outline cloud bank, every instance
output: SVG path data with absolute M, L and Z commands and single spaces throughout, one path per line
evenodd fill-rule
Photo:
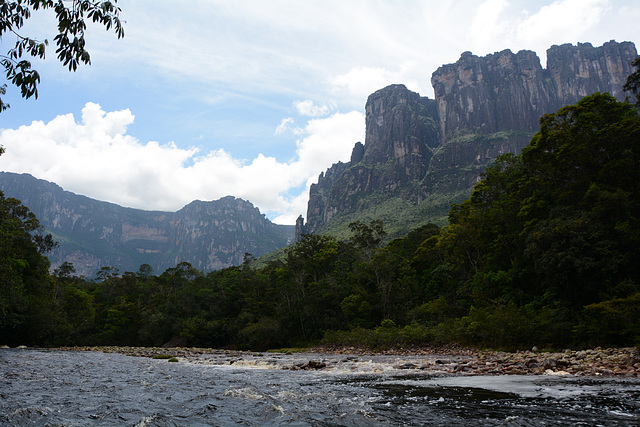
M 360 112 L 334 113 L 326 117 L 309 119 L 302 128 L 294 128 L 298 135 L 296 155 L 290 162 L 279 162 L 273 157 L 258 154 L 253 160 L 234 159 L 222 149 L 203 153 L 198 147 L 180 148 L 171 142 L 164 144 L 154 141 L 143 143 L 127 133 L 128 128 L 134 121 L 134 116 L 128 109 L 106 113 L 97 103 L 86 103 L 79 123 L 72 114 L 61 115 L 47 123 L 35 121 L 29 125 L 0 131 L 0 145 L 5 147 L 6 153 L 0 157 L 0 169 L 20 173 L 28 173 L 38 178 L 54 182 L 67 190 L 94 198 L 140 209 L 176 211 L 192 200 L 214 200 L 229 195 L 249 200 L 276 223 L 292 224 L 299 214 L 305 215 L 309 187 L 328 166 L 338 161 L 348 161 L 354 142 L 363 140 L 364 118 Z M 323 106 L 317 107 L 311 102 L 301 101 L 298 105 L 311 115 L 328 114 L 329 110 Z

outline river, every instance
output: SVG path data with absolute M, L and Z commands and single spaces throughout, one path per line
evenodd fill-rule
M 415 369 L 426 356 L 353 356 L 317 354 L 263 355 L 254 358 L 181 360 L 177 363 L 112 353 L 22 349 L 0 349 L 0 425 L 73 426 L 223 426 L 230 425 L 361 426 L 365 425 L 388 426 L 456 425 L 543 426 L 555 425 L 592 426 L 640 425 L 640 378 L 511 375 L 495 376 L 455 376 Z M 319 369 L 290 370 L 306 362 Z

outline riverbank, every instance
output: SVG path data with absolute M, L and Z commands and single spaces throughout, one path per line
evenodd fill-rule
M 173 358 L 183 362 L 214 365 L 230 365 L 289 370 L 311 369 L 316 370 L 344 370 L 345 366 L 356 366 L 374 357 L 387 356 L 388 363 L 393 370 L 431 372 L 435 373 L 461 375 L 550 375 L 640 377 L 640 355 L 637 348 L 598 348 L 578 351 L 568 350 L 557 352 L 522 351 L 514 352 L 488 351 L 459 347 L 422 348 L 391 350 L 373 352 L 351 347 L 314 347 L 298 353 L 284 350 L 279 352 L 257 352 L 199 348 L 98 347 L 64 347 L 57 350 L 74 351 L 98 351 L 106 353 L 117 353 L 135 357 L 160 358 Z

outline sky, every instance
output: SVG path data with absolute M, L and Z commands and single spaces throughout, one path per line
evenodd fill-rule
M 432 99 L 431 74 L 442 65 L 456 62 L 465 51 L 482 56 L 507 49 L 535 51 L 546 68 L 546 49 L 555 44 L 589 42 L 597 47 L 610 40 L 640 42 L 640 2 L 636 0 L 270 0 L 191 0 L 183 2 L 164 0 L 119 0 L 125 31 L 123 40 L 95 24 L 88 24 L 86 40 L 92 63 L 71 73 L 55 59 L 56 20 L 52 11 L 34 13 L 22 29 L 22 34 L 50 41 L 45 60 L 31 61 L 41 76 L 38 99 L 21 100 L 18 89 L 10 85 L 4 98 L 12 107 L 0 115 L 0 144 L 6 151 L 0 158 L 0 171 L 27 173 L 88 197 L 146 210 L 176 211 L 193 200 L 215 200 L 230 195 L 250 201 L 273 222 L 292 225 L 299 215 L 306 215 L 309 187 L 332 163 L 348 161 L 355 142 L 364 142 L 365 124 L 364 109 L 368 95 L 388 85 L 400 83 Z M 6 33 L 0 41 L 0 56 L 10 49 L 16 40 Z

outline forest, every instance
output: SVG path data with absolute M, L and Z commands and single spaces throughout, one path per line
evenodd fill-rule
M 46 254 L 56 243 L 42 232 L 36 217 L 17 200 L 0 196 L 0 344 L 54 346 L 87 345 L 159 346 L 177 336 L 187 340 L 189 346 L 261 350 L 321 344 L 376 349 L 448 344 L 505 349 L 629 346 L 640 344 L 640 120 L 636 106 L 597 92 L 540 119 L 540 129 L 519 155 L 503 154 L 490 166 L 467 200 L 450 208 L 447 226 L 426 225 L 388 242 L 382 222 L 363 219 L 350 224 L 350 237 L 342 241 L 325 235 L 307 235 L 286 249 L 280 258 L 260 264 L 247 253 L 244 264 L 205 274 L 184 262 L 157 275 L 145 264 L 136 272 L 121 272 L 104 266 L 93 280 L 74 275 L 73 265 L 65 263 L 51 272 Z M 631 90 L 639 87 L 630 77 Z

